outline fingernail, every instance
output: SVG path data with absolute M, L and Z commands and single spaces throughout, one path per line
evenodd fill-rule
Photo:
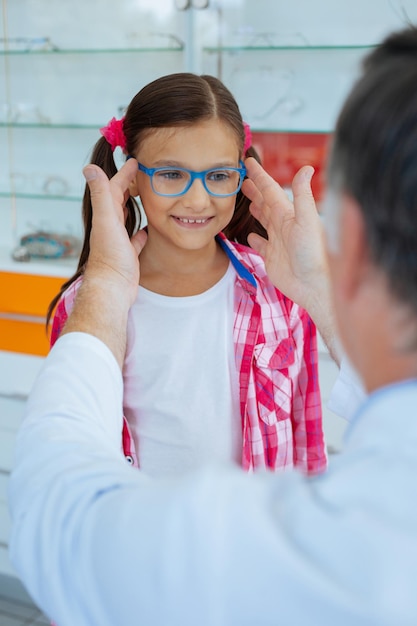
M 83 173 L 85 178 L 87 182 L 89 182 L 97 178 L 97 172 L 95 168 L 86 166 L 83 171 Z
M 311 166 L 307 166 L 309 167 L 305 169 L 304 174 L 305 177 L 308 182 L 310 182 L 315 172 L 314 168 Z

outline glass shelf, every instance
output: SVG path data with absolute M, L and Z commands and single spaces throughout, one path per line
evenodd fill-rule
M 202 51 L 209 53 L 215 53 L 226 52 L 230 53 L 245 52 L 257 52 L 280 51 L 302 51 L 306 52 L 313 51 L 337 51 L 350 50 L 363 51 L 372 49 L 377 46 L 367 45 L 347 45 L 341 46 L 327 45 L 313 46 L 305 45 L 289 46 L 267 45 L 258 45 L 254 46 L 246 45 L 240 46 L 231 46 L 209 47 L 204 47 Z
M 10 192 L 2 191 L 0 194 L 0 198 L 11 198 L 31 200 L 46 200 L 50 201 L 51 200 L 69 202 L 73 202 L 82 203 L 82 197 L 80 196 L 63 195 L 43 194 L 30 193 L 18 192 Z
M 104 124 L 88 124 L 66 123 L 24 123 L 14 122 L 8 123 L 4 122 L 0 122 L 0 128 L 30 129 L 58 129 L 71 130 L 75 129 L 86 130 L 93 130 L 97 131 Z
M 204 46 L 204 73 L 215 74 L 229 87 L 235 97 L 244 118 L 254 131 L 300 135 L 306 133 L 327 135 L 333 132 L 338 112 L 350 86 L 359 74 L 361 63 L 367 52 L 373 49 L 375 45 L 311 45 L 302 42 L 283 45 L 276 41 L 231 41 L 232 45 Z
M 68 55 L 115 54 L 138 53 L 164 53 L 181 52 L 184 48 L 183 44 L 179 42 L 178 46 L 168 47 L 147 47 L 139 48 L 131 47 L 127 48 L 91 49 L 56 49 L 34 50 L 0 50 L 0 56 L 20 56 L 22 55 L 31 56 L 49 55 L 53 56 Z

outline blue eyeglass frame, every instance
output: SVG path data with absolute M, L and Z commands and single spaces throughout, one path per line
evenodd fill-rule
M 205 189 L 210 196 L 223 198 L 235 195 L 240 191 L 242 184 L 247 172 L 243 162 L 239 160 L 240 168 L 224 167 L 210 168 L 210 169 L 198 172 L 179 167 L 170 167 L 148 168 L 139 162 L 138 163 L 138 169 L 146 174 L 150 177 L 152 190 L 157 195 L 164 197 L 178 197 L 186 194 L 196 179 L 200 179 Z M 186 187 L 181 193 L 173 194 L 163 194 L 155 190 L 153 184 L 153 176 L 155 172 L 162 171 L 172 171 L 180 171 L 188 173 L 190 175 L 190 179 Z M 219 170 L 230 170 L 238 172 L 240 178 L 238 188 L 233 193 L 225 194 L 215 194 L 208 189 L 205 178 L 207 174 Z

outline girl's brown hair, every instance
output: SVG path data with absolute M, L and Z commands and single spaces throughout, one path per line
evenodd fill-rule
M 242 117 L 237 103 L 232 94 L 221 81 L 212 76 L 206 75 L 199 76 L 191 73 L 177 73 L 161 77 L 142 88 L 133 99 L 127 109 L 123 124 L 123 129 L 126 139 L 126 154 L 135 154 L 141 143 L 153 129 L 189 125 L 208 119 L 218 119 L 230 127 L 235 133 L 243 157 L 252 156 L 261 161 L 253 147 L 249 147 L 244 155 L 245 132 Z M 236 198 L 235 210 L 231 221 L 223 232 L 228 239 L 247 245 L 247 237 L 250 232 L 257 232 L 266 238 L 266 232 L 258 221 L 249 212 L 249 201 L 240 190 Z M 89 243 L 92 220 L 92 208 L 89 188 L 86 184 L 82 206 L 82 213 L 84 228 L 84 239 L 76 273 L 68 281 L 63 284 L 60 291 L 49 306 L 47 314 L 48 325 L 55 307 L 64 291 L 83 273 L 89 254 Z M 117 172 L 112 149 L 106 139 L 102 137 L 95 144 L 90 161 L 102 168 L 109 178 Z M 127 214 L 126 229 L 130 237 L 134 233 L 140 213 L 136 200 L 131 196 L 126 204 Z

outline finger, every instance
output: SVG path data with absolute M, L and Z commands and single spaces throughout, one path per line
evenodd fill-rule
M 255 184 L 251 179 L 248 178 L 243 181 L 242 186 L 242 191 L 245 196 L 254 203 L 260 206 L 263 202 L 263 197 L 261 193 Z
M 261 210 L 263 209 L 259 207 L 252 202 L 249 206 L 249 210 L 253 217 L 267 230 L 270 222 L 267 216 L 267 212 Z
M 242 190 L 245 196 L 251 200 L 249 207 L 251 213 L 266 229 L 266 224 L 267 220 L 262 209 L 263 203 L 264 205 L 262 194 L 258 190 L 254 184 L 250 179 L 246 179 L 243 183 Z
M 128 191 L 130 183 L 133 181 L 138 171 L 138 164 L 135 158 L 129 158 L 112 178 L 111 183 L 118 186 L 122 190 L 123 194 Z
M 314 168 L 311 166 L 303 166 L 295 175 L 292 184 L 295 217 L 298 222 L 311 218 L 312 215 L 316 216 L 317 210 L 315 201 L 311 187 L 311 180 L 314 173 Z
M 129 188 L 129 185 L 135 177 L 137 170 L 137 161 L 134 159 L 129 159 L 111 179 L 111 182 L 100 167 L 94 164 L 89 164 L 83 169 L 83 173 L 86 180 L 92 193 L 100 193 L 105 190 L 108 190 L 109 181 L 113 189 L 119 189 L 123 197 Z
M 101 168 L 94 164 L 90 164 L 83 168 L 83 173 L 86 180 L 90 188 L 98 189 L 107 181 L 108 183 L 108 178 Z
M 83 169 L 83 173 L 90 190 L 92 204 L 93 206 L 93 217 L 97 217 L 98 214 L 109 213 L 115 213 L 115 207 L 124 206 L 124 198 L 129 189 L 129 185 L 135 177 L 137 170 L 137 163 L 135 159 L 129 159 L 122 167 L 112 178 L 110 181 L 102 169 L 96 165 L 90 164 Z
M 99 214 L 106 213 L 114 211 L 112 196 L 109 192 L 110 188 L 110 183 L 108 177 L 101 168 L 93 164 L 90 164 L 83 169 L 83 173 L 89 188 L 90 192 L 93 209 L 93 216 L 95 217 Z
M 147 239 L 147 235 L 146 231 L 142 229 L 143 230 L 140 230 L 132 237 L 131 242 L 135 249 L 138 255 L 139 257 L 139 255 L 146 243 Z
M 250 246 L 253 249 L 257 252 L 264 258 L 266 254 L 267 243 L 268 244 L 267 240 L 255 233 L 250 233 L 247 239 Z
M 128 201 L 131 196 L 130 191 L 129 193 L 129 189 L 127 189 L 124 193 L 124 205 L 125 205 L 127 201 Z
M 130 191 L 129 189 L 124 192 L 123 203 L 123 217 L 124 223 L 126 223 L 129 213 L 129 208 L 128 210 L 127 203 L 128 201 L 131 197 Z
M 253 157 L 249 157 L 245 162 L 248 176 L 268 207 L 272 209 L 278 204 L 281 208 L 291 206 L 291 203 L 286 193 L 279 183 L 272 178 Z M 254 198 L 249 197 L 260 207 L 259 195 Z M 253 193 L 253 187 L 249 187 L 249 193 Z

